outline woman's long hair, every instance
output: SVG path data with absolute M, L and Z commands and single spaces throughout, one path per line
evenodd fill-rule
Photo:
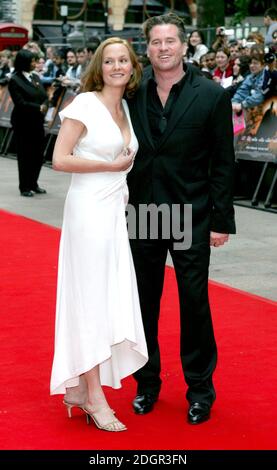
M 133 72 L 131 78 L 126 86 L 125 93 L 127 97 L 131 97 L 137 89 L 140 83 L 142 72 L 138 60 L 134 51 L 130 45 L 126 40 L 117 37 L 113 37 L 107 39 L 100 44 L 92 58 L 90 63 L 87 68 L 81 80 L 82 83 L 81 88 L 81 92 L 96 91 L 101 91 L 104 86 L 102 66 L 103 66 L 103 52 L 106 47 L 113 44 L 123 44 L 127 49 L 129 53 L 131 62 L 133 67 Z

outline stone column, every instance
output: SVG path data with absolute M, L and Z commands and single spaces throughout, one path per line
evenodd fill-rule
M 129 0 L 109 0 L 108 5 L 109 3 L 109 24 L 114 30 L 118 30 L 118 31 L 123 29 L 125 20 L 125 13 L 127 8 L 129 4 Z
M 34 15 L 34 11 L 37 0 L 16 0 L 16 22 L 21 25 L 27 28 L 29 32 L 29 35 L 32 35 L 32 22 Z

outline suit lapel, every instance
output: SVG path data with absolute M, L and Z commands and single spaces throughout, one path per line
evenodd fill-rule
M 147 110 L 147 88 L 148 80 L 144 80 L 141 85 L 138 93 L 136 103 L 137 101 L 137 109 L 141 124 L 148 141 L 152 148 L 154 148 L 154 144 L 152 138 L 149 122 Z

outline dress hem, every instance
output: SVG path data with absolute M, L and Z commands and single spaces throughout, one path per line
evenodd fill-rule
M 140 356 L 140 361 L 138 357 L 137 363 L 142 362 L 138 367 L 137 365 L 120 375 L 119 379 L 112 385 L 106 381 L 101 380 L 101 386 L 106 386 L 110 387 L 114 389 L 119 389 L 122 387 L 121 380 L 131 375 L 142 367 L 146 364 L 148 360 L 148 356 L 137 350 L 136 349 L 137 344 L 127 338 L 119 342 L 110 345 L 110 348 L 116 346 L 125 342 L 131 343 L 131 350 L 135 352 Z M 66 382 L 76 379 L 81 375 L 87 372 L 98 365 L 100 365 L 112 358 L 112 351 L 109 355 L 102 360 L 96 363 L 92 364 L 92 366 L 86 367 L 72 374 L 61 382 L 58 386 L 50 389 L 50 395 L 66 394 Z

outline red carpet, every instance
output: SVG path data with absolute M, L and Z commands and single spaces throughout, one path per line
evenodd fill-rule
M 1 356 L 0 415 L 0 449 L 222 449 L 276 449 L 277 421 L 276 393 L 277 389 L 277 346 L 276 342 L 277 320 L 277 303 L 211 282 L 210 293 L 215 329 L 219 351 L 219 361 L 215 379 L 218 398 L 213 409 L 211 421 L 195 427 L 187 424 L 185 419 L 187 407 L 178 349 L 178 307 L 177 292 L 173 269 L 167 269 L 162 309 L 160 331 L 162 349 L 163 383 L 161 398 L 153 412 L 145 416 L 134 416 L 130 404 L 135 392 L 135 385 L 132 378 L 125 379 L 123 388 L 119 391 L 107 390 L 111 406 L 117 410 L 120 418 L 128 425 L 128 432 L 114 434 L 101 431 L 85 424 L 85 417 L 77 409 L 72 420 L 68 419 L 60 397 L 49 397 L 49 381 L 53 350 L 55 295 L 59 230 L 0 210 L 0 237 L 1 255 L 0 272 Z

